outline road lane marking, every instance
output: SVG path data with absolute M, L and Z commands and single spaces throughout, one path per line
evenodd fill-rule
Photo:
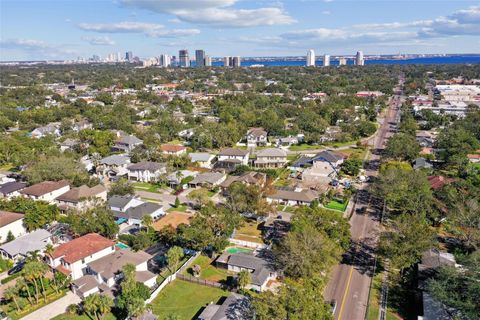
M 338 315 L 338 320 L 341 320 L 344 306 L 347 295 L 349 290 L 350 284 L 352 277 L 353 271 L 353 267 L 350 267 L 349 277 L 348 278 L 345 291 L 344 293 L 340 307 L 339 316 Z

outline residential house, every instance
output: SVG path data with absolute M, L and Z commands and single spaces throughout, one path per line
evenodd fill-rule
M 188 140 L 190 140 L 194 135 L 194 130 L 190 128 L 191 129 L 186 129 L 179 132 L 177 133 L 178 137 Z
M 298 134 L 295 136 L 291 136 L 291 135 L 287 137 L 279 137 L 273 140 L 273 141 L 277 147 L 284 146 L 288 147 L 292 145 L 296 145 L 302 143 L 304 140 L 304 134 Z
M 143 251 L 134 252 L 126 249 L 120 249 L 88 263 L 86 269 L 85 275 L 73 281 L 72 286 L 72 291 L 84 299 L 91 294 L 99 292 L 104 294 L 112 292 L 112 290 L 120 281 L 123 277 L 122 269 L 125 265 L 130 264 L 135 266 L 135 272 L 136 280 L 144 284 L 151 289 L 156 283 L 156 275 L 149 271 L 147 265 L 152 256 Z
M 60 143 L 60 151 L 64 152 L 68 150 L 72 150 L 78 145 L 80 145 L 80 141 L 76 139 L 72 139 L 68 138 L 67 139 Z
M 480 154 L 468 154 L 467 157 L 470 163 L 480 163 Z
M 197 319 L 200 320 L 228 320 L 232 319 L 239 320 L 248 320 L 253 318 L 252 315 L 251 303 L 249 298 L 243 295 L 236 293 L 232 293 L 220 304 L 208 304 L 203 310 Z
M 225 179 L 220 185 L 220 186 L 223 190 L 224 193 L 226 193 L 228 188 L 229 188 L 232 183 L 237 182 L 249 185 L 255 185 L 261 188 L 265 186 L 267 181 L 267 175 L 264 173 L 260 172 L 250 171 L 251 172 L 246 172 L 239 176 L 230 176 Z
M 185 146 L 172 144 L 162 144 L 160 147 L 162 154 L 172 156 L 179 156 L 183 155 L 187 153 L 187 150 Z
M 0 198 L 6 198 L 10 199 L 14 197 L 20 196 L 20 191 L 26 188 L 27 184 L 23 182 L 19 182 L 13 181 L 12 182 L 8 182 L 1 185 L 0 186 Z
M 424 169 L 430 169 L 434 166 L 424 158 L 422 157 L 418 157 L 420 158 L 416 158 L 413 162 L 413 167 L 415 170 Z
M 277 204 L 293 206 L 302 205 L 310 205 L 310 203 L 318 198 L 318 194 L 312 190 L 297 190 L 293 191 L 285 190 L 281 190 L 277 189 L 274 193 L 266 196 L 267 202 Z
M 28 187 L 19 191 L 20 195 L 36 200 L 40 200 L 45 201 L 50 203 L 54 203 L 54 199 L 70 190 L 70 186 L 69 182 L 65 180 L 59 181 L 45 181 Z
M 174 172 L 173 172 L 167 176 L 168 183 L 170 187 L 175 188 L 182 183 L 182 180 L 187 179 L 185 178 L 192 177 L 189 179 L 192 179 L 200 173 L 196 171 L 184 170 L 179 170 Z
M 206 168 L 210 169 L 213 168 L 213 160 L 214 160 L 216 156 L 212 154 L 206 153 L 190 153 L 188 155 L 191 161 L 191 162 L 196 164 L 200 167 L 202 168 Z
M 216 168 L 233 169 L 239 165 L 248 165 L 249 159 L 249 151 L 240 149 L 230 148 L 226 148 L 221 150 L 218 154 L 218 160 L 216 164 Z
M 430 176 L 428 177 L 427 178 L 429 183 L 432 189 L 435 190 L 441 189 L 443 186 L 455 180 L 451 178 L 446 178 L 443 176 Z
M 257 152 L 256 156 L 258 156 L 254 162 L 254 166 L 258 168 L 280 168 L 284 166 L 287 162 L 287 153 L 285 150 L 277 148 L 267 148 L 269 149 L 264 149 Z
M 166 165 L 163 163 L 152 162 L 148 161 L 143 161 L 145 162 L 141 162 L 129 165 L 127 168 L 128 179 L 132 181 L 151 182 L 155 182 L 160 179 L 161 175 L 166 174 Z
M 90 233 L 63 244 L 55 248 L 54 252 L 48 258 L 50 266 L 58 271 L 70 276 L 73 281 L 80 278 L 87 274 L 88 263 L 96 260 L 115 252 L 115 243 L 111 240 L 107 239 L 100 235 L 95 233 Z
M 5 211 L 0 210 L 0 243 L 5 242 L 7 238 L 10 233 L 16 238 L 26 233 L 26 230 L 23 224 L 24 214 L 20 213 Z
M 247 133 L 245 139 L 246 137 L 247 145 L 250 147 L 263 146 L 267 144 L 267 132 L 262 128 L 250 128 Z
M 258 256 L 254 256 L 253 254 L 241 253 L 237 253 L 231 254 L 225 251 L 216 261 L 216 266 L 225 268 L 229 271 L 237 273 L 243 270 L 248 270 L 251 274 L 251 283 L 245 287 L 247 289 L 251 289 L 260 292 L 267 290 L 268 281 L 277 279 L 277 274 L 273 269 L 268 261 Z
M 140 146 L 143 144 L 143 140 L 140 139 L 133 135 L 121 135 L 119 139 L 115 141 L 114 145 L 112 148 L 113 151 L 130 152 L 135 148 L 135 147 Z
M 151 217 L 153 221 L 158 219 L 165 214 L 162 206 L 156 203 L 144 202 L 137 198 L 130 196 L 113 196 L 107 201 L 117 221 L 117 223 L 121 223 L 125 222 L 129 225 L 136 225 L 141 226 L 143 218 L 147 215 Z
M 70 189 L 70 190 L 56 198 L 55 201 L 59 206 L 60 208 L 65 210 L 72 208 L 80 211 L 85 210 L 90 208 L 99 202 L 105 202 L 107 199 L 107 192 L 106 188 L 102 185 L 97 185 L 91 188 L 83 184 L 82 186 Z
M 87 120 L 82 120 L 80 121 L 74 122 L 71 127 L 72 130 L 76 132 L 80 132 L 80 131 L 93 128 L 93 124 L 91 123 Z
M 308 182 L 327 183 L 327 184 L 337 177 L 340 166 L 343 162 L 344 156 L 341 154 L 329 151 L 322 151 L 310 159 L 309 158 L 307 164 L 311 163 L 311 167 L 304 169 L 302 176 L 302 180 Z
M 4 258 L 12 260 L 17 261 L 21 260 L 28 256 L 29 253 L 37 251 L 39 252 L 43 252 L 46 246 L 52 243 L 51 238 L 52 234 L 46 230 L 42 229 L 38 229 L 19 237 L 14 240 L 4 244 L 0 246 L 0 255 Z
M 105 176 L 113 177 L 118 176 L 124 176 L 128 174 L 127 168 L 130 163 L 130 157 L 125 154 L 120 154 L 116 155 L 112 155 L 104 158 L 100 160 L 99 167 L 97 168 L 97 172 Z
M 200 186 L 201 187 L 211 188 L 221 184 L 221 183 L 225 181 L 226 177 L 226 175 L 222 173 L 218 172 L 207 172 L 205 173 L 201 173 L 194 177 L 194 179 L 188 183 L 190 187 L 195 188 Z
M 45 126 L 36 128 L 30 133 L 30 136 L 35 139 L 38 139 L 51 135 L 58 137 L 61 135 L 58 123 L 52 123 Z

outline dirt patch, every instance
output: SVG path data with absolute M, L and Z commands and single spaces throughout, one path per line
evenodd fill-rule
M 153 228 L 158 231 L 159 231 L 168 225 L 173 226 L 171 227 L 176 228 L 181 224 L 189 224 L 193 216 L 193 214 L 191 214 L 183 212 L 173 211 L 174 212 L 170 212 L 159 220 L 157 221 L 153 224 Z

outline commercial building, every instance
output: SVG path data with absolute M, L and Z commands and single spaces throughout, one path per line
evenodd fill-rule
M 339 66 L 346 65 L 347 65 L 347 59 L 344 57 L 340 57 L 339 60 Z
M 195 54 L 196 67 L 204 67 L 205 65 L 205 51 L 203 50 L 197 50 L 196 49 Z
M 159 63 L 161 67 L 169 67 L 171 64 L 171 57 L 169 55 L 165 54 L 161 54 L 160 56 Z
M 326 53 L 323 58 L 323 66 L 325 67 L 330 66 L 330 55 L 326 55 Z
M 364 56 L 362 51 L 357 51 L 356 55 L 355 64 L 359 66 L 363 66 L 364 64 Z
M 310 49 L 307 53 L 306 62 L 306 66 L 315 66 L 315 53 L 313 49 Z
M 207 67 L 211 67 L 212 65 L 212 60 L 211 56 L 206 55 L 205 58 L 205 66 Z
M 241 65 L 241 60 L 240 56 L 235 56 L 234 58 L 233 56 L 232 66 L 235 67 L 240 67 Z
M 227 67 L 232 66 L 231 61 L 232 60 L 231 57 L 227 56 L 224 57 L 224 62 L 223 62 L 225 67 Z
M 125 60 L 129 62 L 132 62 L 133 60 L 133 55 L 132 51 L 127 51 L 125 55 Z
M 186 49 L 182 49 L 184 50 L 179 50 L 179 66 L 182 67 L 190 67 L 190 63 L 188 50 Z

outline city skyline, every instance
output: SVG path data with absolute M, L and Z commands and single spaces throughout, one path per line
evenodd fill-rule
M 18 2 L 7 0 L 0 3 L 0 60 L 76 59 L 77 57 L 106 56 L 110 53 L 132 51 L 135 56 L 146 58 L 162 54 L 177 55 L 179 49 L 187 48 L 192 54 L 199 47 L 213 57 L 232 56 L 303 56 L 308 49 L 314 49 L 318 56 L 329 55 L 349 55 L 361 50 L 365 55 L 376 54 L 423 53 L 480 53 L 480 7 L 478 1 L 336 1 L 297 1 L 175 0 L 154 1 L 146 0 L 90 1 L 24 1 Z

